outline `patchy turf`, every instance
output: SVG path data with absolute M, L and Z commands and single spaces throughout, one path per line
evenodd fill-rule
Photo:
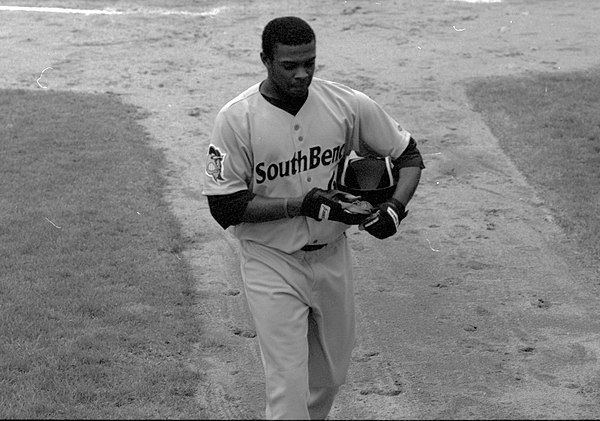
M 551 73 L 520 77 L 489 78 L 470 83 L 467 93 L 475 105 L 475 110 L 482 113 L 487 124 L 498 139 L 502 148 L 528 180 L 539 192 L 556 216 L 558 222 L 580 246 L 585 264 L 596 268 L 600 259 L 600 70 L 575 73 Z
M 116 96 L 18 90 L 0 92 L 0 288 L 0 418 L 185 418 L 202 416 L 193 398 L 200 376 L 186 361 L 200 332 L 191 314 L 192 284 L 189 268 L 178 255 L 182 245 L 179 225 L 162 198 L 164 157 L 148 145 L 148 135 L 137 120 L 143 116 L 135 107 L 122 104 Z

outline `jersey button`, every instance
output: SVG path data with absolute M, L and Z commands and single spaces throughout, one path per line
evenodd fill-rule
M 302 142 L 303 140 L 303 136 L 299 136 L 298 139 L 298 141 Z
M 311 177 L 307 177 L 307 182 L 311 183 L 310 182 L 312 181 Z
M 294 127 L 294 131 L 295 129 L 296 131 L 300 129 L 300 125 L 296 124 Z

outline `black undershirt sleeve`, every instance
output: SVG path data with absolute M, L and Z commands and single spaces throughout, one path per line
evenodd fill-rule
M 424 170 L 425 166 L 421 154 L 418 148 L 415 140 L 411 137 L 408 145 L 402 154 L 397 159 L 393 160 L 394 166 L 395 168 L 414 167 L 418 167 Z
M 235 193 L 224 195 L 213 195 L 207 196 L 210 212 L 213 217 L 223 229 L 227 229 L 230 226 L 240 224 L 249 202 L 250 202 L 255 195 L 248 190 L 243 190 Z

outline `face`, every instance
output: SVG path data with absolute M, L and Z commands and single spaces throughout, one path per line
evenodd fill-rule
M 261 53 L 262 60 L 267 69 L 268 73 L 267 81 L 270 89 L 274 91 L 273 93 L 283 98 L 287 97 L 296 98 L 300 98 L 306 96 L 313 76 L 315 67 L 316 51 L 315 41 L 308 44 L 294 46 L 277 43 L 273 53 L 273 58 L 269 59 Z

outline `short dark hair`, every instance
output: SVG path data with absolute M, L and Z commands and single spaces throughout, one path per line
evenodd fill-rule
M 276 43 L 280 43 L 286 45 L 297 45 L 308 44 L 316 39 L 314 32 L 307 22 L 297 17 L 291 16 L 273 18 L 265 27 L 262 34 L 262 49 L 263 53 L 267 58 L 272 59 Z

